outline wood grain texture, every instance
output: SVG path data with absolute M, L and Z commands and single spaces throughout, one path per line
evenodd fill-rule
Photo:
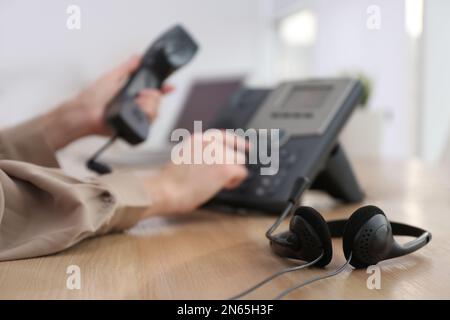
M 78 245 L 57 255 L 26 260 L 0 263 L 0 299 L 219 299 L 228 298 L 273 273 L 295 263 L 273 256 L 263 234 L 273 221 L 273 217 L 258 215 L 234 215 L 204 210 L 200 210 L 192 215 L 168 219 L 157 218 L 145 221 L 127 233 L 111 235 L 84 241 Z M 366 286 L 368 275 L 365 270 L 348 270 L 337 277 L 321 281 L 293 293 L 287 298 L 296 299 L 419 299 L 450 298 L 450 275 L 448 271 L 450 262 L 450 168 L 430 168 L 418 162 L 382 163 L 375 161 L 357 161 L 356 170 L 367 195 L 365 203 L 380 206 L 391 220 L 416 225 L 432 231 L 433 239 L 428 246 L 414 254 L 381 263 L 381 290 L 369 290 Z M 340 240 L 334 240 L 334 257 L 332 263 L 325 269 L 314 268 L 285 275 L 267 285 L 247 297 L 266 299 L 272 298 L 285 289 L 309 278 L 324 273 L 337 267 L 344 262 Z M 347 218 L 359 205 L 340 205 L 325 196 L 309 192 L 305 197 L 305 204 L 313 205 L 328 219 Z M 67 290 L 66 285 L 66 268 L 73 264 L 81 267 L 82 290 Z

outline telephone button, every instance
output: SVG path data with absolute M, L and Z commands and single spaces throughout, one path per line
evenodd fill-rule
M 290 167 L 295 164 L 297 160 L 297 156 L 294 154 L 292 154 L 288 156 L 285 161 L 288 167 Z
M 267 176 L 263 176 L 265 177 L 261 178 L 261 184 L 263 187 L 267 187 L 271 186 L 272 182 L 270 178 Z
M 256 196 L 262 197 L 266 195 L 266 191 L 265 188 L 261 187 L 257 187 L 254 192 Z

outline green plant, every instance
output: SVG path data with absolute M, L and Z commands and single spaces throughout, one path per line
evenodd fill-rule
M 371 97 L 373 88 L 373 83 L 371 79 L 365 74 L 363 72 L 360 72 L 356 73 L 344 73 L 343 75 L 348 77 L 355 78 L 361 81 L 363 88 L 363 95 L 360 102 L 359 106 L 363 108 L 367 106 Z

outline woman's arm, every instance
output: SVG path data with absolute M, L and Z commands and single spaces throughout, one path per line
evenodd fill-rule
M 223 188 L 232 188 L 239 184 L 246 176 L 247 172 L 244 166 L 219 164 L 177 165 L 169 164 L 156 175 L 144 178 L 135 176 L 131 173 L 117 173 L 85 181 L 66 176 L 61 170 L 43 167 L 24 162 L 8 160 L 0 160 L 0 261 L 33 257 L 51 254 L 65 249 L 88 237 L 129 228 L 142 219 L 155 216 L 163 216 L 174 214 L 188 213 L 207 201 Z M 235 152 L 239 159 L 245 155 L 224 143 L 227 152 Z
M 54 110 L 19 126 L 0 132 L 0 261 L 33 257 L 55 253 L 65 249 L 88 237 L 129 228 L 142 219 L 154 216 L 189 212 L 207 201 L 223 188 L 232 188 L 245 178 L 247 171 L 242 165 L 179 165 L 169 164 L 156 175 L 147 178 L 137 177 L 130 173 L 116 173 L 89 180 L 75 179 L 64 174 L 58 167 L 54 152 L 81 137 L 91 134 L 109 135 L 109 131 L 104 122 L 103 116 L 106 105 L 120 88 L 123 82 L 139 63 L 135 58 L 105 75 L 75 97 Z M 143 90 L 136 101 L 151 118 L 155 117 L 161 93 L 169 92 L 172 88 L 164 88 L 162 92 L 155 90 Z M 232 152 L 238 153 L 236 157 L 245 157 L 240 151 L 234 149 L 234 145 L 228 146 L 225 138 L 223 147 Z

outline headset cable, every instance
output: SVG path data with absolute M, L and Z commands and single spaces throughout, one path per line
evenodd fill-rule
M 309 185 L 309 179 L 305 177 L 300 177 L 302 178 L 297 179 L 293 187 L 286 207 L 282 213 L 265 233 L 266 238 L 272 241 L 272 234 L 287 217 L 292 214 L 293 210 L 297 207 L 297 204 L 302 193 L 306 190 Z M 277 272 L 268 277 L 255 285 L 239 294 L 232 297 L 228 300 L 236 300 L 250 293 L 271 281 L 276 278 L 284 274 L 291 272 L 300 270 L 314 265 L 322 258 L 324 253 L 322 252 L 319 257 L 312 261 L 304 264 L 284 269 Z
M 300 284 L 290 288 L 284 291 L 274 298 L 273 300 L 280 300 L 287 295 L 296 290 L 302 287 L 304 287 L 315 282 L 328 278 L 336 276 L 343 272 L 349 264 L 351 260 L 352 256 L 351 252 L 350 255 L 346 262 L 339 268 L 325 275 L 315 277 Z

